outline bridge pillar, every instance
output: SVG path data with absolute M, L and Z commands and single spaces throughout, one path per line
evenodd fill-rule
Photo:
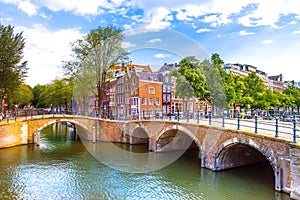
M 290 197 L 294 199 L 300 199 L 300 149 L 295 148 L 291 148 L 291 154 L 290 152 L 291 157 L 290 166 L 291 164 L 290 174 L 291 182 L 290 193 Z
M 96 128 L 94 125 L 92 128 L 92 142 L 95 143 L 96 141 L 96 136 L 97 138 L 96 133 Z
M 37 142 L 37 131 L 33 133 L 32 132 L 33 143 L 36 144 Z
M 202 155 L 200 150 L 199 154 L 199 158 L 201 158 L 201 167 L 203 168 L 207 166 L 205 166 L 206 164 L 205 159 L 206 157 L 203 153 Z
M 40 144 L 40 130 L 39 132 L 38 130 L 34 132 L 32 138 L 33 136 L 33 143 L 37 145 L 38 147 Z
M 37 131 L 37 136 L 36 134 L 37 139 L 37 143 L 36 143 L 38 147 L 40 144 L 40 131 Z
M 210 169 L 214 171 L 215 171 L 217 167 L 216 164 L 216 158 L 214 154 L 211 159 L 211 165 Z
M 150 151 L 152 151 L 152 142 L 151 138 L 149 138 L 149 142 L 148 149 Z
M 275 173 L 275 190 L 278 191 L 282 191 L 282 180 L 283 182 L 282 177 L 282 168 L 280 167 L 279 166 Z
M 132 145 L 133 143 L 133 137 L 134 136 L 130 135 L 129 140 L 129 144 Z

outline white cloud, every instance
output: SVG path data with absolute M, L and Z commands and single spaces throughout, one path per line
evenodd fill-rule
M 248 27 L 257 26 L 269 26 L 275 28 L 280 28 L 276 24 L 282 15 L 295 14 L 295 19 L 300 19 L 300 0 L 277 0 L 272 2 L 264 0 L 232 0 L 229 2 L 222 0 L 202 0 L 201 3 L 196 1 L 190 0 L 183 1 L 179 0 L 168 1 L 154 0 L 148 0 L 140 1 L 136 0 L 132 2 L 133 6 L 143 9 L 146 13 L 143 19 L 149 20 L 150 13 L 152 13 L 159 8 L 164 8 L 170 12 L 174 12 L 176 19 L 179 20 L 192 21 L 196 19 L 201 20 L 202 18 L 202 22 L 210 23 L 211 27 L 216 27 L 233 22 L 229 19 L 235 14 L 240 14 L 242 10 L 247 9 L 248 14 L 239 18 L 238 22 L 243 25 Z M 164 27 L 171 26 L 170 21 L 163 21 L 158 21 L 156 25 Z
M 275 28 L 279 27 L 276 24 L 279 20 L 282 15 L 295 14 L 298 16 L 300 15 L 300 1 L 296 0 L 288 0 L 290 1 L 281 0 L 271 1 L 273 2 L 267 1 L 262 0 L 258 2 L 257 3 L 257 9 L 252 12 L 252 13 L 247 15 L 240 18 L 239 19 L 239 23 L 240 23 L 245 26 L 269 26 Z
M 208 15 L 210 16 L 205 16 L 203 20 L 200 21 L 207 23 L 210 23 L 211 28 L 212 27 L 216 27 L 226 24 L 233 22 L 231 21 L 233 20 L 229 19 L 227 15 Z
M 212 31 L 212 29 L 208 29 L 204 28 L 205 29 L 199 29 L 195 32 L 200 33 L 208 32 Z
M 265 40 L 260 43 L 264 44 L 269 44 L 273 43 L 273 40 Z
M 37 6 L 30 1 L 26 0 L 0 0 L 0 2 L 8 3 L 16 5 L 18 8 L 19 9 L 26 13 L 27 15 L 31 16 L 36 15 L 37 11 Z
M 179 21 L 180 20 L 192 21 L 193 19 L 192 18 L 187 16 L 186 12 L 180 11 L 178 11 L 177 15 L 176 13 L 176 17 Z
M 43 84 L 48 83 L 57 77 L 62 75 L 59 71 L 58 67 L 62 65 L 62 61 L 66 61 L 70 59 L 71 51 L 70 43 L 75 41 L 84 35 L 80 33 L 78 28 L 72 29 L 63 29 L 56 31 L 48 30 L 43 26 L 38 24 L 31 28 L 25 27 L 15 27 L 17 32 L 22 31 L 24 35 L 26 46 L 24 50 L 24 60 L 28 61 L 29 72 L 28 77 L 26 82 L 33 86 L 38 83 Z
M 296 30 L 296 31 L 291 32 L 294 34 L 300 34 L 300 30 Z
M 152 11 L 148 17 L 149 21 L 147 24 L 146 28 L 152 28 L 157 29 L 155 28 L 162 29 L 171 26 L 171 22 L 170 22 L 173 18 L 170 11 L 168 9 L 161 7 L 160 7 L 155 10 Z
M 99 14 L 97 13 L 101 12 L 100 6 L 104 7 L 108 7 L 109 6 L 106 0 L 87 0 L 83 1 L 79 0 L 63 0 L 65 1 L 57 0 L 53 0 L 49 1 L 47 0 L 43 0 L 42 5 L 53 11 L 59 11 L 63 10 L 66 11 L 71 11 L 79 15 L 91 14 L 94 15 Z
M 147 42 L 149 43 L 155 43 L 163 41 L 159 38 L 154 38 L 156 39 L 152 39 Z
M 238 33 L 242 36 L 248 35 L 252 35 L 256 33 L 252 32 L 248 32 L 244 30 L 242 30 Z
M 40 13 L 39 16 L 45 19 L 50 20 L 51 18 L 50 14 L 49 16 L 44 13 Z
M 123 49 L 124 48 L 126 49 L 129 48 L 137 46 L 136 45 L 129 42 L 123 41 L 121 45 Z
M 21 10 L 30 16 L 32 16 L 36 14 L 37 12 L 36 6 L 29 1 L 21 1 L 18 6 Z
M 126 31 L 127 30 L 131 29 L 131 25 L 127 24 L 124 24 L 123 27 Z
M 160 53 L 159 54 L 155 54 L 154 57 L 160 59 L 166 58 L 170 56 L 168 54 L 164 54 Z
M 186 4 L 185 6 L 180 8 L 175 11 L 177 11 L 176 18 L 179 20 L 185 20 L 190 21 L 194 20 L 191 18 L 198 18 L 200 16 L 207 14 L 209 12 L 208 8 L 202 5 L 196 5 Z

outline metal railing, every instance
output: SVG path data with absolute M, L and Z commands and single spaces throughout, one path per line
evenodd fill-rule
M 137 120 L 152 120 L 171 121 L 175 121 L 187 123 L 200 124 L 205 124 L 209 126 L 218 126 L 224 128 L 230 128 L 238 130 L 247 130 L 257 134 L 259 132 L 274 135 L 275 138 L 283 137 L 285 136 L 292 137 L 292 143 L 297 143 L 297 138 L 300 137 L 296 134 L 299 130 L 297 127 L 297 120 L 300 120 L 300 116 L 293 114 L 292 118 L 289 118 L 288 122 L 281 122 L 285 117 L 282 115 L 269 120 L 264 120 L 260 119 L 256 114 L 253 119 L 243 119 L 241 113 L 237 113 L 237 117 L 233 118 L 226 114 L 218 115 L 212 115 L 212 112 L 199 112 L 201 111 L 191 112 L 187 111 L 186 113 L 182 113 L 176 112 L 172 114 L 162 114 L 162 112 L 154 112 L 153 115 L 145 115 L 145 113 L 138 114 L 134 116 L 120 115 L 113 115 L 111 114 L 105 119 L 122 121 Z M 58 115 L 78 116 L 87 116 L 82 114 L 77 113 L 72 110 L 57 110 L 54 112 L 49 111 L 45 109 L 39 109 L 36 108 L 32 109 L 21 109 L 16 112 L 10 113 L 2 120 L 8 123 L 12 120 L 16 121 L 17 119 L 22 118 L 26 120 L 32 119 L 36 116 L 41 116 L 54 117 Z M 104 114 L 98 115 L 92 115 L 92 114 L 88 117 L 95 117 L 103 119 Z

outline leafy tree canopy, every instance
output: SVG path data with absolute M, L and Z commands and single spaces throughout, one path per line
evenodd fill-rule
M 23 58 L 23 50 L 25 46 L 25 40 L 23 37 L 23 33 L 14 33 L 14 27 L 10 25 L 6 26 L 0 24 L 0 100 L 4 99 L 4 95 L 8 95 L 8 99 L 12 93 L 21 83 L 26 75 L 28 69 L 27 67 L 27 61 L 20 62 Z

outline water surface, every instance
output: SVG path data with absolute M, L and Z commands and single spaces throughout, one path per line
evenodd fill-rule
M 288 195 L 274 191 L 274 178 L 272 169 L 268 163 L 262 163 L 250 166 L 233 169 L 220 172 L 214 172 L 200 167 L 200 160 L 197 158 L 198 150 L 190 150 L 186 153 L 178 160 L 167 167 L 153 172 L 139 174 L 122 172 L 111 168 L 103 164 L 94 158 L 85 148 L 83 144 L 80 140 L 76 141 L 71 140 L 71 134 L 64 127 L 60 129 L 50 126 L 43 130 L 41 134 L 41 146 L 26 145 L 3 149 L 0 149 L 0 199 L 76 199 L 190 199 L 209 199 L 213 200 L 218 199 L 224 200 L 243 199 L 247 200 L 258 199 L 267 200 L 278 199 L 289 199 Z M 134 146 L 133 148 L 128 145 L 119 145 L 119 146 L 130 151 L 141 152 L 145 152 L 146 146 Z

